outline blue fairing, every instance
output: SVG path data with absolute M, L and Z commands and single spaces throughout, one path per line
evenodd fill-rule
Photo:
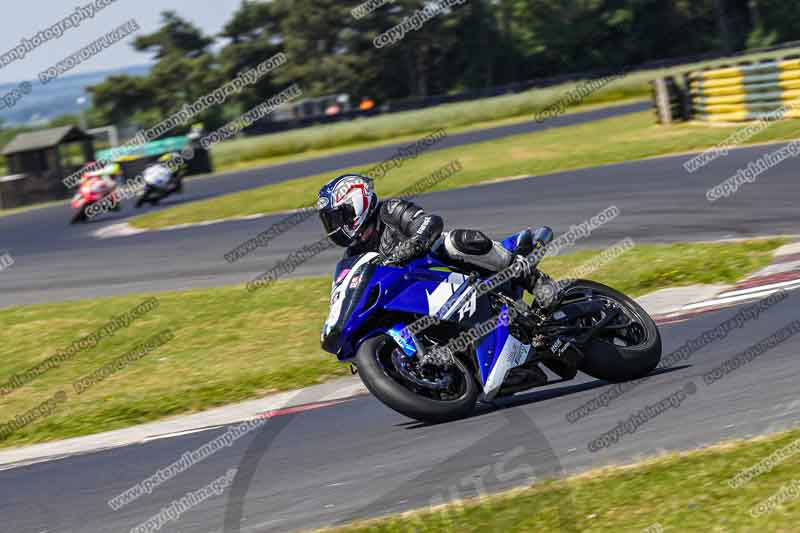
M 522 231 L 512 235 L 503 240 L 501 243 L 507 250 L 515 252 L 520 243 L 520 237 L 526 230 Z
M 480 364 L 480 371 L 482 383 L 485 383 L 491 371 L 494 367 L 506 341 L 509 335 L 508 328 L 506 324 L 499 324 L 493 331 L 493 332 L 485 337 L 478 346 L 476 350 L 478 360 Z M 507 307 L 503 306 L 501 313 L 507 313 Z
M 441 320 L 448 310 L 462 312 L 444 319 L 458 324 L 464 330 L 476 324 L 493 318 L 485 296 L 474 297 L 474 284 L 469 283 L 466 275 L 451 270 L 435 256 L 429 255 L 399 267 L 377 266 L 372 260 L 343 262 L 337 269 L 332 295 L 331 311 L 323 331 L 323 348 L 345 361 L 353 358 L 362 342 L 381 333 L 391 335 L 408 357 L 416 356 L 418 346 L 404 328 L 423 315 L 438 315 Z M 509 336 L 507 325 L 500 325 L 480 340 L 476 348 L 477 363 L 481 379 L 485 384 Z M 513 251 L 518 241 L 518 233 L 502 241 L 505 247 Z M 376 319 L 389 313 L 400 319 L 392 325 Z M 522 297 L 522 290 L 516 290 L 510 295 L 516 298 Z M 472 296 L 472 308 L 462 302 Z

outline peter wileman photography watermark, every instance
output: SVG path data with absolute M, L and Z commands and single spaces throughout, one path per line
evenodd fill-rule
M 295 84 L 240 116 L 214 132 L 207 135 L 200 140 L 201 147 L 208 150 L 217 144 L 238 134 L 245 128 L 269 115 L 282 105 L 302 95 L 302 90 Z M 145 186 L 144 174 L 141 173 L 128 181 L 114 193 L 101 200 L 90 205 L 85 212 L 90 219 L 110 211 L 122 200 L 134 198 Z M 185 164 L 197 155 L 191 143 L 178 154 L 174 154 L 168 161 L 161 164 L 171 172 L 176 173 Z
M 613 245 L 583 264 L 569 272 L 565 277 L 547 285 L 547 289 L 538 286 L 534 295 L 538 301 L 550 301 L 558 292 L 567 288 L 581 278 L 592 273 L 613 261 L 636 245 L 632 238 L 628 237 Z M 477 286 L 475 292 L 476 298 L 493 291 L 504 284 L 512 280 L 521 278 L 524 270 L 519 267 L 519 262 L 515 262 L 510 266 Z M 492 324 L 508 326 L 505 316 L 499 316 L 487 322 L 479 325 L 467 332 L 461 340 L 455 339 L 460 344 L 449 347 L 461 352 L 471 343 L 475 342 L 496 328 Z M 414 336 L 429 328 L 441 324 L 441 319 L 435 315 L 425 315 L 407 326 L 401 334 L 405 337 Z M 512 320 L 516 315 L 516 310 L 510 309 L 507 314 Z
M 264 426 L 271 417 L 267 414 L 258 418 L 246 421 L 229 427 L 226 432 L 218 436 L 194 450 L 184 452 L 179 459 L 161 468 L 148 477 L 116 496 L 110 499 L 107 503 L 110 508 L 116 511 L 145 495 L 149 495 L 157 488 L 199 463 L 210 457 L 217 452 L 230 447 L 241 438 Z
M 213 497 L 222 495 L 236 477 L 237 469 L 229 469 L 224 475 L 219 477 L 197 490 L 187 493 L 181 498 L 173 501 L 168 505 L 162 508 L 159 513 L 131 529 L 131 533 L 153 533 L 159 531 L 167 524 L 171 522 L 176 522 L 188 511 Z
M 630 416 L 625 420 L 618 423 L 615 427 L 599 436 L 588 443 L 587 447 L 590 452 L 596 452 L 620 441 L 623 435 L 635 433 L 640 427 L 669 410 L 679 408 L 685 400 L 696 392 L 697 388 L 694 382 L 689 382 L 678 390 L 652 405 L 647 405 Z
M 709 202 L 714 202 L 722 198 L 727 198 L 738 192 L 739 188 L 746 183 L 754 183 L 760 175 L 777 166 L 789 159 L 800 155 L 800 141 L 795 140 L 780 148 L 761 157 L 756 160 L 749 163 L 747 167 L 738 169 L 737 173 L 721 183 L 709 189 L 706 193 L 706 197 Z
M 268 100 L 246 112 L 236 119 L 230 122 L 201 139 L 200 144 L 206 150 L 221 142 L 229 139 L 241 133 L 241 131 L 274 112 L 279 107 L 303 95 L 302 89 L 295 83 L 281 92 L 268 99 Z
M 39 376 L 73 358 L 80 352 L 96 347 L 102 339 L 113 337 L 117 332 L 129 327 L 134 321 L 159 307 L 160 303 L 156 298 L 151 297 L 129 311 L 113 317 L 102 326 L 88 335 L 72 342 L 69 346 L 57 349 L 56 354 L 51 356 L 34 366 L 24 371 L 11 376 L 6 382 L 0 385 L 0 398 L 29 383 Z
M 28 38 L 21 38 L 19 44 L 0 55 L 0 69 L 16 61 L 23 59 L 37 48 L 47 42 L 62 37 L 68 30 L 78 28 L 86 20 L 93 19 L 98 12 L 116 2 L 118 0 L 96 0 L 92 2 L 75 8 L 73 12 L 45 29 L 40 31 Z
M 302 207 L 274 224 L 254 237 L 244 242 L 225 254 L 224 257 L 227 262 L 233 263 L 243 258 L 259 247 L 267 246 L 271 240 L 281 235 L 317 214 L 316 199 L 311 203 Z M 447 132 L 443 129 L 439 129 L 411 144 L 399 148 L 392 156 L 362 173 L 376 180 L 383 177 L 392 170 L 401 168 L 407 160 L 417 158 L 421 153 L 447 138 Z
M 750 514 L 755 518 L 769 514 L 782 504 L 800 497 L 800 480 L 795 479 L 784 484 L 781 488 L 768 498 L 754 506 L 750 510 Z
M 10 421 L 0 425 L 0 441 L 7 439 L 12 434 L 38 420 L 48 417 L 58 409 L 59 405 L 67 401 L 67 396 L 65 391 L 59 390 L 49 398 L 22 414 L 16 416 Z
M 373 41 L 374 47 L 379 48 L 395 44 L 405 38 L 407 34 L 413 31 L 418 31 L 426 23 L 454 6 L 466 4 L 468 0 L 442 0 L 436 3 L 432 3 L 416 11 L 410 16 L 405 17 L 402 22 L 377 36 Z
M 725 339 L 732 330 L 742 328 L 747 322 L 758 320 L 761 313 L 788 298 L 788 292 L 781 290 L 755 303 L 741 309 L 733 316 L 712 329 L 706 330 L 699 335 L 689 340 L 662 358 L 658 368 L 663 369 L 670 368 L 689 359 L 692 355 L 706 346 L 718 340 Z M 648 381 L 651 376 L 612 385 L 606 389 L 600 394 L 569 413 L 565 417 L 568 422 L 573 423 L 606 406 L 629 391 Z
M 245 288 L 249 292 L 253 292 L 270 286 L 282 276 L 290 274 L 307 261 L 326 250 L 335 246 L 326 236 L 314 243 L 305 246 L 291 253 L 283 260 L 278 263 L 272 268 L 247 283 Z M 412 198 L 446 180 L 462 170 L 463 166 L 459 160 L 454 160 L 430 174 L 422 178 L 404 190 L 397 197 L 407 199 Z
M 769 473 L 773 468 L 797 454 L 800 453 L 800 439 L 797 439 L 789 444 L 777 450 L 761 461 L 753 466 L 745 469 L 739 472 L 727 482 L 731 488 L 738 489 L 745 485 L 755 478 L 763 474 Z
M 627 75 L 627 71 L 622 71 L 615 74 L 583 82 L 567 92 L 558 100 L 537 113 L 535 119 L 537 123 L 541 123 L 548 119 L 555 118 L 564 114 L 569 107 L 576 106 L 583 102 L 586 98 L 595 92 L 605 87 L 613 82 L 623 78 Z
M 0 110 L 13 108 L 17 103 L 32 92 L 33 86 L 29 81 L 23 81 L 16 87 L 1 96 L 0 97 Z
M 246 88 L 253 85 L 269 73 L 287 63 L 289 58 L 282 52 L 276 54 L 254 67 L 239 72 L 236 77 L 211 92 L 200 97 L 190 104 L 184 104 L 181 109 L 149 129 L 141 130 L 132 138 L 120 146 L 110 149 L 107 159 L 96 161 L 63 179 L 62 183 L 70 190 L 80 184 L 82 175 L 87 172 L 98 170 L 120 157 L 127 156 L 148 142 L 153 141 L 173 130 L 188 123 L 192 118 L 216 105 L 225 103 L 229 97 L 239 94 Z
M 395 0 L 368 0 L 351 9 L 351 16 L 357 20 L 361 19 L 387 4 L 394 4 Z
M 78 395 L 82 394 L 92 387 L 127 367 L 174 339 L 176 335 L 170 330 L 166 330 L 144 341 L 131 350 L 95 371 L 91 374 L 83 377 L 73 383 L 73 388 Z
M 703 374 L 703 382 L 707 385 L 711 385 L 737 370 L 741 367 L 751 362 L 756 358 L 789 339 L 800 332 L 800 320 L 795 320 L 775 332 L 766 338 L 749 347 L 743 352 L 725 361 L 713 369 Z
M 67 73 L 82 63 L 88 60 L 141 29 L 136 20 L 132 19 L 114 29 L 77 51 L 71 54 L 56 64 L 39 73 L 38 77 L 41 83 L 44 85 L 54 80 Z
M 684 169 L 689 173 L 693 173 L 706 166 L 718 158 L 728 156 L 731 149 L 735 148 L 751 139 L 785 117 L 786 113 L 793 110 L 800 110 L 800 99 L 782 106 L 778 109 L 765 114 L 755 122 L 744 127 L 731 134 L 728 138 L 687 161 L 683 165 Z

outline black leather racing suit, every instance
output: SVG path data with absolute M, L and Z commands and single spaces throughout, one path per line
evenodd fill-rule
M 383 264 L 400 264 L 417 257 L 424 255 L 441 235 L 444 225 L 441 217 L 425 213 L 418 205 L 404 199 L 390 199 L 379 203 L 372 221 L 368 221 L 366 230 L 362 233 L 363 237 L 347 248 L 346 257 L 371 252 L 378 252 L 384 256 Z
M 425 213 L 418 205 L 403 199 L 390 199 L 379 203 L 378 208 L 359 239 L 345 250 L 345 258 L 370 252 L 378 252 L 383 256 L 382 265 L 398 265 L 425 254 L 433 248 L 435 254 L 448 263 L 468 269 L 476 267 L 483 272 L 497 272 L 507 267 L 515 260 L 521 260 L 520 277 L 524 287 L 533 294 L 540 274 L 523 258 L 529 251 L 519 256 L 509 251 L 500 243 L 492 240 L 480 231 L 459 229 L 443 233 L 443 220 L 439 216 Z

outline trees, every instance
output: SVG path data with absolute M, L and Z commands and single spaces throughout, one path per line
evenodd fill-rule
M 416 11 L 432 3 L 415 0 L 395 0 L 358 19 L 350 14 L 360 1 L 322 0 L 244 0 L 218 36 L 210 37 L 173 11 L 164 11 L 160 29 L 136 39 L 134 48 L 158 60 L 149 75 L 141 77 L 115 76 L 92 88 L 95 108 L 92 115 L 107 122 L 126 123 L 163 118 L 175 110 L 279 52 L 287 54 L 288 63 L 201 117 L 211 128 L 260 103 L 295 81 L 307 96 L 346 92 L 357 98 L 365 96 L 381 101 L 475 89 L 584 70 L 615 70 L 650 60 L 740 48 L 800 38 L 800 13 L 788 2 L 777 0 L 472 0 L 448 9 L 406 33 L 400 42 L 379 48 L 372 45 L 375 37 L 413 16 Z
M 207 47 L 213 43 L 213 39 L 204 36 L 201 30 L 172 11 L 163 11 L 162 16 L 162 26 L 157 32 L 137 37 L 134 42 L 134 46 L 137 50 L 154 53 L 156 59 L 162 59 L 171 55 L 185 55 L 191 57 L 195 57 L 204 53 Z
M 273 3 L 243 1 L 240 7 L 224 27 L 220 37 L 229 41 L 220 51 L 218 58 L 221 75 L 229 79 L 235 77 L 238 73 L 259 63 L 283 50 L 283 40 L 278 19 L 274 13 L 275 8 Z M 263 77 L 254 87 L 248 89 L 232 100 L 238 104 L 240 109 L 250 109 L 277 91 L 278 86 L 272 76 Z
M 130 119 L 137 113 L 150 107 L 156 96 L 153 88 L 146 78 L 123 75 L 110 77 L 100 84 L 88 88 L 92 95 L 93 111 L 101 117 L 103 122 L 118 124 L 128 124 Z
M 156 32 L 138 37 L 133 44 L 137 50 L 152 54 L 158 59 L 148 76 L 113 76 L 89 89 L 93 96 L 94 114 L 102 122 L 124 125 L 148 126 L 165 118 L 179 109 L 183 104 L 188 103 L 216 88 L 224 78 L 220 72 L 217 58 L 207 49 L 215 40 L 206 36 L 192 24 L 171 11 L 165 11 L 162 15 L 162 27 Z M 204 118 L 217 123 L 222 121 L 220 110 L 210 110 Z

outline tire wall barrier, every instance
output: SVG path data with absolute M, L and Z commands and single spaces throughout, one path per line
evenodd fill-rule
M 772 60 L 754 64 L 689 72 L 684 77 L 690 99 L 690 114 L 692 119 L 710 122 L 734 122 L 749 121 L 770 118 L 769 114 L 786 107 L 784 118 L 800 118 L 800 58 L 787 59 L 781 60 Z M 796 101 L 797 108 L 788 105 Z
M 687 119 L 686 110 L 685 93 L 672 76 L 663 78 L 659 78 L 650 82 L 652 90 L 653 100 L 653 105 L 656 115 L 656 119 L 659 124 L 668 124 Z

